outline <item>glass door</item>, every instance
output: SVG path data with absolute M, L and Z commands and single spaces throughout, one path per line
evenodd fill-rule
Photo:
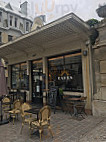
M 42 104 L 43 103 L 43 99 L 42 86 L 42 75 L 43 71 L 42 60 L 37 60 L 39 61 L 33 61 L 32 64 L 32 101 L 37 104 Z

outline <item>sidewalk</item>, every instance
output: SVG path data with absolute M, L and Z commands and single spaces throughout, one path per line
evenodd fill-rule
M 102 141 L 106 142 L 106 118 L 97 117 L 89 116 L 82 120 L 78 120 L 72 119 L 72 118 L 69 114 L 65 114 L 62 112 L 56 112 L 56 114 L 53 114 L 52 112 L 51 122 L 52 128 L 54 135 L 54 136 L 53 140 L 47 131 L 44 132 L 44 135 L 42 139 L 43 142 L 104 142 Z M 4 125 L 0 126 L 0 142 L 39 142 L 39 138 L 37 135 L 33 134 L 30 139 L 29 134 L 28 126 L 26 125 L 23 130 L 23 134 L 21 136 L 20 133 L 21 125 L 21 121 L 20 119 L 15 121 L 15 125 L 12 124 L 12 122 L 6 125 Z

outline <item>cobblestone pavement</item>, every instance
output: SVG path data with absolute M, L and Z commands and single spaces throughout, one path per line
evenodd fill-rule
M 42 142 L 106 142 L 106 119 L 104 118 L 98 117 L 88 116 L 84 119 L 83 120 L 79 118 L 79 119 L 72 118 L 71 115 L 67 114 L 65 114 L 62 112 L 56 112 L 56 114 L 53 114 L 52 112 L 51 121 L 52 129 L 54 134 L 54 138 L 51 138 L 51 137 L 48 132 L 48 131 L 45 130 L 44 133 L 42 140 Z M 39 136 L 36 134 L 31 135 L 31 138 L 29 135 L 28 125 L 25 125 L 22 135 L 20 134 L 21 124 L 21 120 L 20 117 L 18 121 L 17 119 L 14 126 L 11 121 L 9 124 L 3 125 L 0 126 L 0 142 L 39 142 Z

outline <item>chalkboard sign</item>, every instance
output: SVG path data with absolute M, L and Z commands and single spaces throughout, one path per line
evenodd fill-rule
M 57 91 L 58 91 L 57 87 L 54 87 L 50 88 L 50 89 L 47 100 L 49 106 L 50 104 L 51 108 L 55 109 L 54 110 L 54 114 L 55 113 L 57 101 Z

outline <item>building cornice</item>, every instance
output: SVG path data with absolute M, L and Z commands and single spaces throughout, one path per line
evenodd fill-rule
M 0 10 L 2 10 L 7 13 L 17 16 L 23 19 L 28 20 L 31 22 L 33 22 L 33 19 L 31 18 L 27 18 L 29 17 L 22 15 L 20 12 L 20 15 L 16 13 L 9 10 L 7 10 L 4 8 L 0 7 Z

